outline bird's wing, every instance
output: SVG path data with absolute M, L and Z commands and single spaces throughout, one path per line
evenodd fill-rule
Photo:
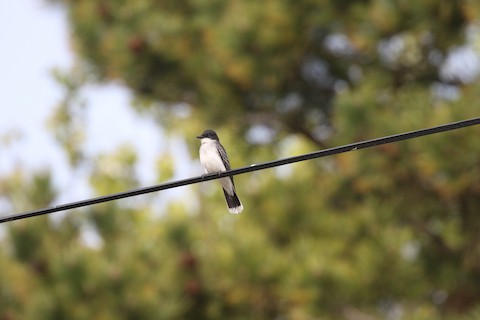
M 224 165 L 226 170 L 230 170 L 231 168 L 230 163 L 225 150 L 223 146 L 218 142 L 216 145 L 217 146 L 217 150 L 220 155 L 222 161 Z M 233 186 L 234 191 L 235 189 L 235 184 L 234 186 L 233 176 L 229 176 L 231 182 Z
M 219 153 L 222 161 L 224 165 L 226 170 L 230 170 L 231 168 L 230 163 L 225 150 L 223 146 L 219 143 L 216 144 L 216 145 L 218 153 Z

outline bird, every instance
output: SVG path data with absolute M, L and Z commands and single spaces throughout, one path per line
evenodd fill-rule
M 217 173 L 231 169 L 230 163 L 227 154 L 218 137 L 215 131 L 208 129 L 196 138 L 201 140 L 201 145 L 199 150 L 200 162 L 204 169 L 205 173 Z M 234 214 L 238 214 L 242 212 L 243 206 L 236 193 L 233 176 L 227 176 L 229 177 L 220 178 L 219 180 L 222 187 L 227 204 L 229 212 Z

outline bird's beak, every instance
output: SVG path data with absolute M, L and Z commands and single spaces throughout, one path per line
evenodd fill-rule
M 204 137 L 201 135 L 196 137 L 198 139 L 202 139 Z

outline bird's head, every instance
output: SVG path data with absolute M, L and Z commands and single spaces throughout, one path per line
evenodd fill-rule
M 200 135 L 196 137 L 199 139 L 209 139 L 219 141 L 219 139 L 215 131 L 208 129 L 207 129 Z

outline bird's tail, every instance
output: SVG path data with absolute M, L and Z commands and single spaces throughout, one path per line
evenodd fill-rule
M 236 191 L 233 191 L 233 195 L 229 195 L 223 188 L 223 190 L 228 207 L 230 213 L 238 214 L 242 212 L 243 208 L 243 206 L 235 192 Z

